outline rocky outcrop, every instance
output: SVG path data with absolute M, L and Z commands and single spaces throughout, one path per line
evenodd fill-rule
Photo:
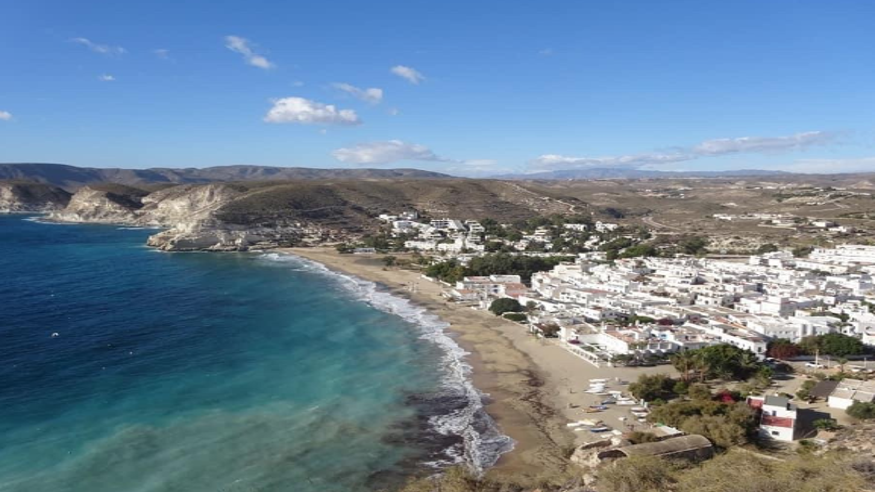
M 60 222 L 135 224 L 138 218 L 138 211 L 143 205 L 140 199 L 148 193 L 142 190 L 116 185 L 110 186 L 86 186 L 78 190 L 71 198 L 68 205 L 62 210 L 49 214 L 48 220 Z
M 12 182 L 0 182 L 0 213 L 44 213 L 63 209 L 69 203 L 71 194 L 54 186 L 36 183 L 10 181 Z

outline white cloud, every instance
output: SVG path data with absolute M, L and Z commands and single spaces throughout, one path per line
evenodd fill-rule
M 386 112 L 391 116 L 396 116 L 400 114 L 400 110 L 399 112 L 398 108 L 391 108 Z
M 379 88 L 370 88 L 362 89 L 346 83 L 333 83 L 331 86 L 356 98 L 372 104 L 378 104 L 383 99 L 383 90 Z
M 158 58 L 163 60 L 167 60 L 170 59 L 169 53 L 170 53 L 168 49 L 156 49 L 151 52 Z
M 12 114 L 7 111 L 0 110 L 0 121 L 11 121 L 13 116 L 12 115 Z
M 482 169 L 486 168 L 490 168 L 496 165 L 499 161 L 492 159 L 470 159 L 461 162 L 466 167 Z
M 749 137 L 717 139 L 704 141 L 692 147 L 668 153 L 648 153 L 628 155 L 597 157 L 575 157 L 553 154 L 542 155 L 530 161 L 530 167 L 538 169 L 574 169 L 597 168 L 616 168 L 635 169 L 694 160 L 702 158 L 741 153 L 773 153 L 805 150 L 809 147 L 834 143 L 836 135 L 830 132 L 814 131 L 776 137 Z
M 251 43 L 248 39 L 237 36 L 225 36 L 225 46 L 232 51 L 241 54 L 249 65 L 264 69 L 270 69 L 275 68 L 275 65 L 262 55 L 256 53 L 253 49 L 255 45 Z
M 615 168 L 634 169 L 651 165 L 667 164 L 689 160 L 693 157 L 683 154 L 645 154 L 601 157 L 573 157 L 554 154 L 545 154 L 529 162 L 533 167 L 541 169 L 572 169 L 595 168 Z
M 273 105 L 264 118 L 264 122 L 275 123 L 345 125 L 357 125 L 362 122 L 354 110 L 346 109 L 339 109 L 333 105 L 321 103 L 298 97 L 288 97 L 272 100 Z
M 361 143 L 351 147 L 336 149 L 330 154 L 337 160 L 346 163 L 363 165 L 378 164 L 389 164 L 397 161 L 408 160 L 439 162 L 451 162 L 451 160 L 437 155 L 425 145 L 406 143 L 399 140 L 390 140 L 375 142 Z
M 413 84 L 418 84 L 425 79 L 424 75 L 415 69 L 413 68 L 401 65 L 397 65 L 390 69 L 390 72 L 407 80 Z
M 700 155 L 721 155 L 748 152 L 776 152 L 798 150 L 803 150 L 812 146 L 828 144 L 834 141 L 836 136 L 833 132 L 813 131 L 778 137 L 748 137 L 716 139 L 704 141 L 692 148 L 693 153 Z
M 820 159 L 802 159 L 789 164 L 770 167 L 772 169 L 794 172 L 821 174 L 846 173 L 871 173 L 875 168 L 875 157 L 864 157 L 860 158 Z
M 69 39 L 70 42 L 82 45 L 97 53 L 110 56 L 123 54 L 127 52 L 123 47 L 117 46 L 113 46 L 95 43 L 88 39 L 81 37 Z
M 109 74 L 103 74 L 98 77 L 99 80 L 106 82 L 111 82 L 116 80 L 114 76 Z

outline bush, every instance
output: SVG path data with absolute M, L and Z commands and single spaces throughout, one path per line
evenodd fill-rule
M 523 308 L 517 300 L 512 298 L 500 298 L 493 301 L 489 308 L 489 311 L 498 316 L 502 315 L 509 312 L 516 313 L 523 311 Z
M 868 420 L 875 419 L 875 403 L 871 402 L 862 402 L 856 401 L 845 411 L 848 415 L 856 419 L 863 420 Z
M 523 322 L 527 320 L 528 319 L 527 315 L 526 315 L 522 313 L 511 312 L 509 313 L 505 313 L 503 317 L 511 321 L 518 322 Z
M 817 419 L 812 422 L 813 427 L 818 430 L 829 431 L 834 431 L 839 429 L 840 427 L 835 419 L 828 418 L 824 419 Z
M 688 391 L 688 395 L 691 399 L 696 400 L 711 400 L 712 396 L 711 392 L 707 385 L 699 383 L 690 386 Z
M 653 409 L 649 417 L 650 421 L 660 423 L 681 429 L 686 433 L 703 435 L 719 447 L 726 448 L 746 443 L 755 432 L 757 427 L 756 413 L 743 402 L 734 403 L 724 403 L 711 400 L 700 399 L 691 401 L 676 401 Z
M 601 492 L 662 492 L 671 489 L 675 483 L 674 470 L 673 464 L 656 456 L 633 456 L 607 465 L 600 471 L 597 483 L 597 490 Z
M 796 393 L 796 397 L 800 400 L 808 400 L 810 397 L 810 391 L 816 386 L 817 382 L 814 380 L 809 379 L 804 382 Z

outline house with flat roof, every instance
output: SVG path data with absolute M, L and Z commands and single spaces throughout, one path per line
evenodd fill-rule
M 760 412 L 759 434 L 764 438 L 787 442 L 792 442 L 797 437 L 798 421 L 798 413 L 796 405 L 791 403 L 787 397 L 767 395 L 765 396 L 750 396 L 747 400 L 748 405 Z

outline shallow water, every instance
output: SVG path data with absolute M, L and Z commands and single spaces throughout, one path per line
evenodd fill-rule
M 510 446 L 508 439 L 498 434 L 480 406 L 480 396 L 468 382 L 462 351 L 444 334 L 441 322 L 369 283 L 335 274 L 304 260 L 272 254 L 166 254 L 142 247 L 151 231 L 102 226 L 58 226 L 27 221 L 18 216 L 0 217 L 0 432 L 0 491 L 345 491 L 368 490 L 393 483 L 417 467 L 463 461 L 486 467 Z

